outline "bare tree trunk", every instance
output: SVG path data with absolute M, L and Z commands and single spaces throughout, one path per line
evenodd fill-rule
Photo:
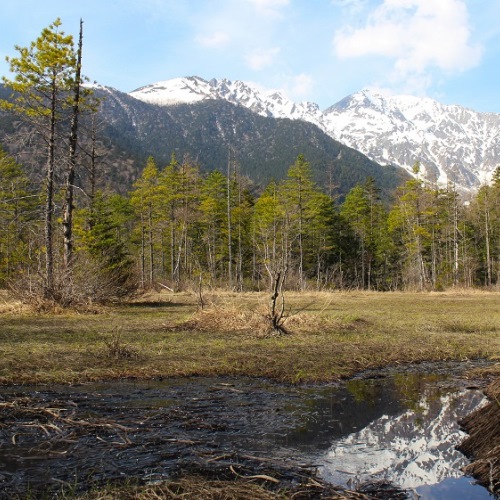
M 44 295 L 48 298 L 52 298 L 54 291 L 54 262 L 53 239 L 54 194 L 54 177 L 55 155 L 55 139 L 56 117 L 56 82 L 52 81 L 51 104 L 51 111 L 50 128 L 48 144 L 48 152 L 46 178 L 46 194 L 45 217 L 45 262 L 46 270 Z
M 283 287 L 286 276 L 286 268 L 285 270 L 276 272 L 274 277 L 273 294 L 271 297 L 270 310 L 271 321 L 273 329 L 281 334 L 286 334 L 288 333 L 283 324 L 285 319 L 284 315 L 285 305 Z M 278 300 L 281 296 L 281 303 L 278 311 Z
M 96 171 L 96 160 L 97 154 L 96 149 L 97 135 L 96 114 L 93 114 L 92 118 L 91 141 L 90 166 L 90 220 L 94 219 L 93 218 L 94 213 L 94 204 L 96 188 L 96 182 L 97 178 Z
M 492 269 L 491 260 L 490 239 L 490 228 L 489 230 L 490 222 L 490 218 L 489 209 L 487 206 L 487 202 L 485 202 L 485 236 L 486 254 L 487 276 L 487 281 L 486 285 L 491 287 L 492 281 Z
M 175 251 L 176 243 L 175 239 L 174 216 L 174 210 L 175 209 L 171 208 L 170 225 L 170 266 L 171 282 L 177 282 L 176 276 L 176 272 L 178 268 L 175 264 L 176 262 Z
M 303 224 L 302 187 L 302 183 L 300 178 L 299 180 L 299 198 L 298 202 L 299 214 L 299 272 L 299 286 L 301 291 L 305 290 L 304 289 L 304 277 L 303 264 L 304 260 L 303 241 Z
M 231 214 L 231 196 L 230 165 L 230 150 L 229 150 L 227 170 L 227 218 L 228 240 L 228 281 L 229 289 L 233 289 L 233 283 L 232 260 L 233 259 L 232 252 L 232 237 Z
M 154 282 L 154 247 L 153 232 L 152 211 L 152 207 L 150 204 L 149 209 L 148 217 L 148 221 L 149 229 L 148 227 L 149 247 L 149 256 L 150 264 L 149 281 L 150 286 L 152 286 Z
M 140 258 L 141 266 L 141 286 L 144 290 L 145 284 L 145 226 L 143 220 L 143 215 L 141 211 L 141 254 Z
M 453 232 L 454 254 L 454 277 L 453 275 L 454 282 L 454 286 L 458 286 L 459 280 L 459 229 L 458 225 L 459 221 L 458 206 L 456 196 L 454 196 L 454 211 Z
M 72 231 L 73 227 L 74 191 L 74 185 L 76 161 L 76 153 L 78 134 L 78 122 L 80 110 L 81 72 L 82 49 L 83 29 L 83 21 L 80 19 L 80 27 L 75 78 L 73 93 L 73 101 L 71 125 L 69 144 L 70 148 L 69 155 L 69 161 L 66 186 L 66 192 L 65 207 L 63 219 L 64 257 L 64 264 L 67 271 L 71 267 L 73 248 L 73 236 Z

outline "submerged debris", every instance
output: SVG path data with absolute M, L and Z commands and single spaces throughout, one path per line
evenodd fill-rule
M 265 379 L 202 377 L 142 382 L 131 380 L 70 386 L 5 387 L 0 393 L 0 499 L 64 496 L 70 490 L 71 498 L 100 499 L 200 498 L 249 499 L 285 498 L 304 499 L 405 499 L 413 496 L 389 483 L 359 483 L 375 479 L 373 475 L 339 487 L 333 483 L 341 481 L 324 475 L 323 455 L 329 450 L 333 439 L 364 427 L 387 412 L 398 413 L 412 395 L 407 389 L 409 380 L 376 379 L 377 383 L 353 382 L 349 387 L 341 385 L 320 388 L 279 384 Z M 337 408 L 344 416 L 340 427 Z

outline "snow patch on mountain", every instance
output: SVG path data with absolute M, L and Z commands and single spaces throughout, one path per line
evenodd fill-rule
M 447 106 L 429 98 L 419 98 L 412 96 L 393 96 L 377 91 L 367 89 L 347 97 L 324 112 L 324 125 L 333 137 L 349 146 L 359 150 L 378 163 L 399 165 L 411 173 L 416 162 L 420 162 L 422 174 L 428 181 L 442 185 L 451 184 L 462 190 L 473 191 L 489 180 L 500 160 L 500 114 L 480 113 L 455 105 Z
M 425 398 L 420 401 L 418 411 L 408 410 L 395 417 L 384 415 L 359 431 L 351 434 L 334 442 L 326 454 L 317 461 L 324 464 L 320 474 L 328 480 L 337 484 L 347 484 L 348 478 L 355 478 L 361 481 L 377 479 L 386 479 L 406 489 L 416 488 L 423 485 L 437 484 L 447 478 L 461 476 L 461 468 L 468 463 L 466 457 L 456 450 L 456 446 L 464 439 L 465 435 L 460 429 L 457 420 L 470 413 L 484 403 L 484 397 L 479 391 L 468 394 L 464 391 L 459 393 L 444 395 L 439 398 Z
M 194 103 L 209 98 L 218 98 L 215 96 L 211 96 L 204 80 L 196 77 L 178 78 L 159 82 L 139 88 L 129 94 L 132 96 L 147 103 L 163 106 L 171 105 L 181 103 Z
M 432 99 L 403 95 L 395 96 L 376 89 L 366 89 L 348 96 L 322 112 L 315 103 L 307 102 L 294 103 L 280 91 L 262 89 L 255 85 L 236 80 L 220 79 L 205 80 L 198 77 L 188 77 L 169 80 L 142 87 L 130 93 L 133 97 L 146 102 L 162 106 L 197 102 L 209 99 L 222 99 L 245 107 L 262 116 L 306 121 L 315 124 L 334 139 L 361 152 L 381 165 L 390 164 L 399 166 L 411 173 L 416 162 L 420 163 L 421 173 L 428 181 L 441 186 L 451 184 L 461 191 L 474 191 L 490 180 L 493 172 L 500 163 L 500 114 L 476 112 L 457 105 L 446 106 Z

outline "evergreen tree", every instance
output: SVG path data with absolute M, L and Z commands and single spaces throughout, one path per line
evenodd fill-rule
M 163 269 L 168 271 L 168 277 L 172 282 L 174 288 L 179 286 L 182 270 L 187 278 L 190 273 L 192 242 L 194 225 L 198 218 L 199 190 L 200 178 L 198 169 L 186 159 L 180 165 L 174 153 L 170 162 L 160 173 L 159 180 L 160 214 L 163 221 L 161 225 L 162 235 L 162 245 L 165 256 Z
M 358 245 L 356 252 L 358 257 L 354 275 L 359 276 L 358 282 L 361 287 L 371 289 L 375 278 L 383 281 L 383 269 L 387 267 L 388 250 L 387 239 L 383 237 L 387 230 L 386 225 L 386 213 L 380 198 L 378 189 L 373 179 L 369 178 L 365 184 L 355 186 L 348 194 L 341 208 L 341 215 L 350 227 L 355 235 Z
M 252 225 L 253 242 L 255 247 L 254 252 L 258 259 L 259 265 L 263 266 L 269 277 L 269 286 L 271 286 L 277 273 L 284 270 L 287 265 L 288 251 L 288 247 L 285 230 L 285 208 L 278 194 L 278 185 L 273 181 L 266 188 L 256 202 L 253 210 Z
M 233 181 L 234 187 L 234 191 L 235 205 L 232 211 L 234 234 L 233 243 L 235 247 L 236 271 L 236 286 L 239 291 L 243 291 L 245 277 L 250 275 L 255 278 L 255 262 L 253 258 L 254 250 L 252 247 L 252 216 L 255 200 L 248 186 L 244 186 L 244 179 L 238 178 Z
M 84 261 L 83 255 L 88 259 L 93 271 L 91 276 L 88 275 L 88 265 L 83 266 L 79 271 L 84 276 L 78 276 L 78 266 L 74 278 L 79 290 L 86 290 L 85 296 L 96 302 L 105 302 L 127 296 L 136 288 L 131 279 L 133 262 L 126 244 L 129 235 L 126 229 L 133 215 L 132 210 L 127 200 L 119 195 L 106 195 L 100 191 L 96 191 L 92 207 L 78 211 L 75 223 L 76 243 L 76 252 L 79 257 L 79 262 Z
M 54 196 L 55 192 L 54 181 L 56 164 L 57 126 L 66 118 L 65 112 L 69 107 L 68 92 L 74 85 L 77 60 L 73 44 L 73 37 L 61 31 L 61 21 L 58 19 L 43 30 L 40 36 L 27 47 L 15 46 L 20 56 L 12 58 L 7 57 L 11 72 L 15 75 L 14 80 L 3 78 L 4 84 L 13 91 L 12 100 L 2 102 L 3 107 L 26 118 L 39 134 L 46 146 L 45 205 L 44 215 L 45 225 L 45 296 L 54 297 L 54 251 L 53 244 Z
M 206 265 L 212 280 L 216 279 L 223 276 L 223 272 L 227 269 L 228 248 L 227 244 L 228 232 L 227 207 L 227 177 L 220 172 L 216 170 L 208 174 L 201 187 L 200 204 L 201 219 L 200 219 L 202 234 L 201 241 L 203 242 L 205 250 L 203 260 Z
M 29 268 L 36 252 L 35 246 L 37 229 L 35 220 L 35 211 L 40 197 L 34 192 L 30 182 L 21 167 L 0 146 L 0 285 L 5 286 L 10 278 L 23 266 Z
M 142 286 L 153 286 L 156 277 L 155 270 L 155 244 L 159 239 L 159 222 L 163 216 L 161 212 L 161 190 L 159 186 L 159 171 L 153 157 L 149 157 L 140 178 L 134 184 L 134 188 L 131 194 L 131 204 L 135 211 L 140 221 L 140 238 L 141 282 Z M 148 271 L 146 280 L 146 255 L 148 259 Z
M 477 258 L 479 262 L 478 271 L 478 278 L 481 283 L 486 286 L 490 286 L 500 283 L 500 183 L 495 173 L 492 185 L 486 185 L 481 187 L 470 206 L 470 217 L 475 228 L 474 235 L 475 245 Z
M 326 243 L 324 243 L 328 233 L 327 226 L 331 219 L 331 200 L 314 184 L 311 166 L 303 155 L 299 155 L 293 165 L 289 168 L 286 179 L 279 185 L 279 197 L 284 210 L 285 218 L 285 236 L 288 258 L 287 265 L 296 265 L 296 270 L 299 290 L 304 290 L 306 283 L 306 277 L 317 275 L 318 267 L 318 257 Z

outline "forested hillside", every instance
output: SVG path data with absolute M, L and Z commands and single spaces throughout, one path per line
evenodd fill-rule
M 182 104 L 166 107 L 145 103 L 114 89 L 99 87 L 93 89 L 94 96 L 100 100 L 99 113 L 95 116 L 96 140 L 104 156 L 101 162 L 101 183 L 114 190 L 125 194 L 139 175 L 147 158 L 151 155 L 162 165 L 168 164 L 172 152 L 179 158 L 189 156 L 204 173 L 219 169 L 226 169 L 229 154 L 238 163 L 240 171 L 254 182 L 257 189 L 262 188 L 271 180 L 283 180 L 289 166 L 299 154 L 304 154 L 312 164 L 314 180 L 323 185 L 330 184 L 335 194 L 341 198 L 355 185 L 371 177 L 376 178 L 384 198 L 388 199 L 398 185 L 409 177 L 403 170 L 393 166 L 381 166 L 355 150 L 338 143 L 314 125 L 303 121 L 262 117 L 241 106 L 223 101 L 210 100 L 194 104 Z M 0 140 L 8 151 L 20 158 L 32 173 L 41 168 L 39 153 L 24 146 L 21 151 L 22 138 L 28 132 L 15 117 L 4 113 L 0 117 Z M 81 116 L 81 126 L 88 130 L 92 128 L 89 116 Z M 0 86 L 0 97 L 8 101 L 10 93 Z

